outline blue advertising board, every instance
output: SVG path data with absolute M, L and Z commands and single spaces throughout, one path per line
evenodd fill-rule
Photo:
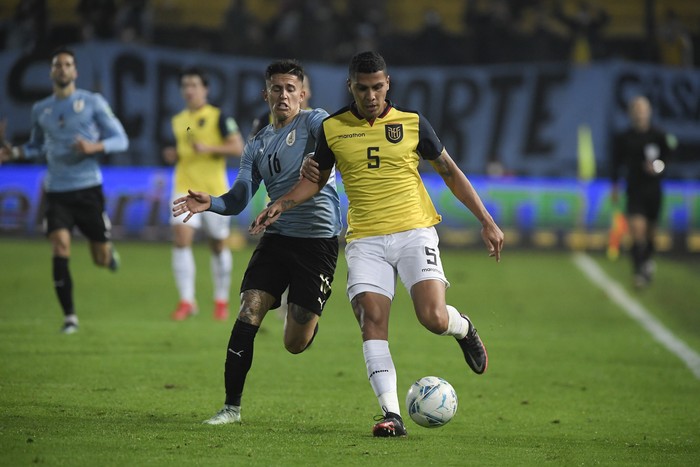
M 506 232 L 509 246 L 605 248 L 604 240 L 614 209 L 610 202 L 608 182 L 603 180 L 581 181 L 575 179 L 496 177 L 469 177 L 497 222 Z M 113 224 L 115 237 L 148 240 L 165 240 L 169 238 L 169 221 L 171 214 L 171 168 L 105 167 L 103 171 L 107 210 Z M 41 225 L 43 214 L 42 180 L 45 174 L 45 167 L 30 165 L 3 165 L 0 169 L 0 235 L 38 236 L 42 234 Z M 665 184 L 665 195 L 660 230 L 666 240 L 661 242 L 661 249 L 700 252 L 700 182 L 667 180 Z M 438 175 L 425 172 L 423 179 L 438 211 L 444 219 L 437 228 L 441 229 L 443 245 L 475 245 L 479 243 L 477 221 L 452 194 Z M 236 233 L 247 237 L 247 227 L 268 202 L 264 188 L 259 190 L 241 215 L 230 217 Z M 341 178 L 338 183 L 343 211 L 348 209 Z M 236 170 L 230 170 L 229 179 L 235 180 Z

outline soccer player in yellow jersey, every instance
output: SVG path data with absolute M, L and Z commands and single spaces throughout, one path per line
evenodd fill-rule
M 451 158 L 428 122 L 420 113 L 399 108 L 386 99 L 391 81 L 384 60 L 377 52 L 362 52 L 352 58 L 349 68 L 348 88 L 354 99 L 353 103 L 337 112 L 324 121 L 313 158 L 318 165 L 305 164 L 304 177 L 291 190 L 262 212 L 255 220 L 250 232 L 258 233 L 277 220 L 283 212 L 301 204 L 316 194 L 324 184 L 334 165 L 341 173 L 349 201 L 346 258 L 348 269 L 347 293 L 362 333 L 364 354 L 369 380 L 384 414 L 382 419 L 373 427 L 373 434 L 380 437 L 405 436 L 407 432 L 401 417 L 396 385 L 396 372 L 389 349 L 388 334 L 390 307 L 394 296 L 397 273 L 410 293 L 419 322 L 432 333 L 456 337 L 469 367 L 479 375 L 487 369 L 487 352 L 470 319 L 452 306 L 446 304 L 446 289 L 449 285 L 442 267 L 435 225 L 441 221 L 418 174 L 419 158 L 428 160 L 460 202 L 465 205 L 482 224 L 481 235 L 490 255 L 500 261 L 504 235 L 484 206 L 468 179 Z
M 208 103 L 208 80 L 203 71 L 196 68 L 189 68 L 180 73 L 180 87 L 186 108 L 172 118 L 172 129 L 176 142 L 176 147 L 165 148 L 163 155 L 167 162 L 175 164 L 173 183 L 172 200 L 187 194 L 189 188 L 221 195 L 228 191 L 229 185 L 226 170 L 226 158 L 230 156 L 240 156 L 245 145 L 235 120 L 224 115 L 220 109 Z M 171 316 L 173 320 L 183 320 L 197 312 L 197 304 L 195 296 L 195 264 L 192 251 L 192 245 L 196 229 L 203 228 L 208 236 L 212 254 L 210 263 L 214 285 L 214 319 L 227 320 L 229 313 L 228 308 L 230 281 L 233 261 L 231 252 L 225 242 L 230 233 L 229 219 L 213 213 L 204 213 L 186 224 L 177 218 L 171 218 L 174 246 L 172 254 L 172 266 L 180 298 L 179 304 Z

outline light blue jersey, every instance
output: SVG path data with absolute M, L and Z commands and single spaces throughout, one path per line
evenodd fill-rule
M 271 203 L 288 192 L 298 181 L 300 168 L 305 155 L 313 151 L 324 119 L 329 115 L 324 109 L 301 110 L 291 123 L 279 129 L 270 124 L 260 131 L 246 146 L 242 156 L 238 175 L 231 190 L 220 197 L 212 197 L 212 204 L 210 210 L 222 214 L 239 214 L 257 191 L 263 181 Z M 266 232 L 294 237 L 311 238 L 329 238 L 339 235 L 342 226 L 340 205 L 335 180 L 335 173 L 332 172 L 327 183 L 318 194 L 304 203 L 283 213 L 277 221 L 266 229 Z
M 54 95 L 36 103 L 33 107 L 31 117 L 32 127 L 30 141 L 22 147 L 26 159 L 46 158 L 48 166 L 48 174 L 45 180 L 45 189 L 49 192 L 65 192 L 98 186 L 102 184 L 102 175 L 95 154 L 88 155 L 77 152 L 73 147 L 78 137 L 91 142 L 103 141 L 105 153 L 124 151 L 128 148 L 128 138 L 122 125 L 113 113 L 105 99 L 99 94 L 77 89 L 68 98 L 58 98 Z

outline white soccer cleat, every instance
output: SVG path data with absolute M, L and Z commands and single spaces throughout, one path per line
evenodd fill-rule
M 235 423 L 241 423 L 240 406 L 225 405 L 219 412 L 211 418 L 203 422 L 204 424 L 215 425 L 219 425 Z
M 78 331 L 79 324 L 77 316 L 74 314 L 66 316 L 61 331 L 64 334 L 72 334 Z

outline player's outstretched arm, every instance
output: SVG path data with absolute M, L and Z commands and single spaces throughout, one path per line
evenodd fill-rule
M 430 161 L 433 167 L 441 176 L 456 198 L 465 205 L 482 224 L 481 237 L 485 244 L 490 256 L 495 257 L 498 262 L 500 262 L 500 256 L 504 241 L 504 234 L 495 222 L 490 214 L 485 207 L 478 194 L 464 173 L 456 164 L 449 155 L 445 149 L 437 159 Z
M 174 206 L 172 210 L 174 218 L 184 214 L 187 214 L 183 222 L 187 222 L 194 214 L 206 211 L 211 205 L 211 196 L 204 192 L 193 192 L 192 190 L 188 190 L 188 195 L 179 198 L 173 201 Z
M 271 205 L 266 208 L 256 217 L 249 230 L 251 234 L 257 234 L 262 232 L 270 225 L 276 221 L 283 212 L 301 204 L 311 198 L 320 191 L 327 181 L 330 174 L 330 170 L 321 171 L 321 179 L 316 183 L 312 182 L 305 178 L 301 178 L 293 188 L 289 192 L 278 199 Z

